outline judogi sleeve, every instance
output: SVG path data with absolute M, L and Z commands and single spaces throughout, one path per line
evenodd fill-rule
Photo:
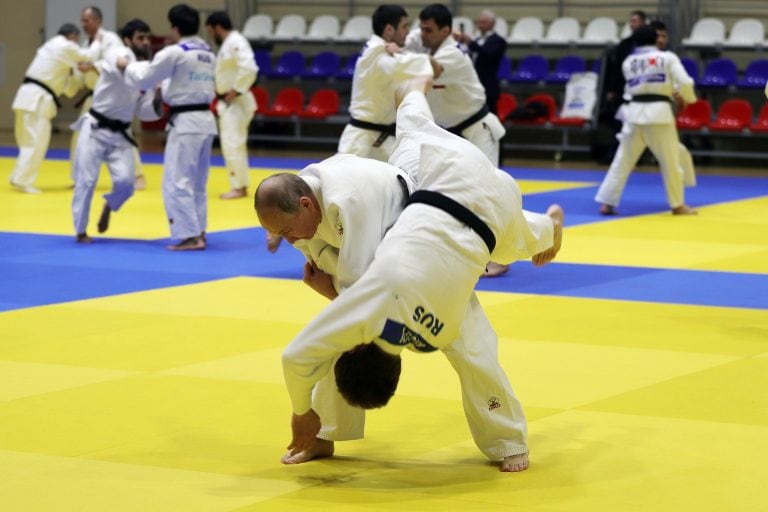
M 176 50 L 175 45 L 166 48 L 157 53 L 151 62 L 142 61 L 129 64 L 125 70 L 125 76 L 137 87 L 143 90 L 149 90 L 158 83 L 172 75 L 175 66 L 178 52 L 182 50 Z
M 394 82 L 403 81 L 415 76 L 433 76 L 433 72 L 428 55 L 408 52 L 400 52 L 393 55 L 384 55 L 378 59 L 377 63 L 385 74 L 393 79 Z
M 256 65 L 254 55 L 249 45 L 247 48 L 241 43 L 248 42 L 244 39 L 237 41 L 231 50 L 236 58 L 237 66 L 237 73 L 232 88 L 237 92 L 243 94 L 249 91 L 256 79 L 258 69 Z
M 694 90 L 694 84 L 693 79 L 689 76 L 677 55 L 673 53 L 669 52 L 667 56 L 669 64 L 669 71 L 671 75 L 678 92 L 686 104 L 696 102 L 696 96 Z
M 438 79 L 439 83 L 444 85 L 465 83 L 469 80 L 468 71 L 470 69 L 474 70 L 471 60 L 467 55 L 457 48 L 447 48 L 437 52 L 434 57 L 443 69 L 442 73 Z

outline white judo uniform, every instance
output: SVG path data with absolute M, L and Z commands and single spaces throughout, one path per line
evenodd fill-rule
M 132 136 L 130 125 L 135 114 L 142 120 L 154 120 L 159 117 L 152 104 L 153 94 L 144 95 L 115 65 L 120 56 L 131 62 L 136 62 L 132 49 L 122 46 L 111 50 L 96 64 L 100 73 L 93 92 L 92 112 L 87 112 L 74 124 L 80 134 L 73 160 L 75 186 L 72 207 L 73 223 L 77 234 L 86 232 L 92 198 L 98 179 L 101 163 L 106 162 L 112 182 L 112 191 L 103 196 L 112 211 L 117 211 L 133 193 L 136 170 L 134 152 L 136 148 L 131 142 Z M 123 123 L 122 130 L 118 129 L 118 123 Z M 110 129 L 106 124 L 112 124 L 114 129 Z
M 485 90 L 479 79 L 470 56 L 464 52 L 452 36 L 448 36 L 432 56 L 443 68 L 442 74 L 434 80 L 433 89 L 426 95 L 437 125 L 449 130 L 459 127 L 477 116 L 476 120 L 461 130 L 457 130 L 462 136 L 480 148 L 492 163 L 498 165 L 500 153 L 500 141 L 506 131 L 496 115 L 487 111 Z
M 659 163 L 669 205 L 674 209 L 684 204 L 684 172 L 680 165 L 680 146 L 671 100 L 673 93 L 677 91 L 687 104 L 696 100 L 693 88 L 693 80 L 686 72 L 679 58 L 673 53 L 660 50 L 653 46 L 637 47 L 621 66 L 626 80 L 625 95 L 634 98 L 626 107 L 624 124 L 619 137 L 619 147 L 612 163 L 595 197 L 597 202 L 615 207 L 619 204 L 627 179 L 645 148 L 649 148 Z
M 416 76 L 433 76 L 433 71 L 427 55 L 405 52 L 401 52 L 391 55 L 386 51 L 386 42 L 379 35 L 372 35 L 366 44 L 356 64 L 353 76 L 351 97 L 349 109 L 350 116 L 356 121 L 385 127 L 394 125 L 396 113 L 394 100 L 396 87 L 403 82 Z M 338 152 L 352 154 L 387 162 L 395 142 L 394 132 L 388 137 L 383 129 L 368 128 L 347 124 L 339 140 Z
M 339 354 L 371 339 L 388 353 L 399 354 L 405 347 L 422 353 L 441 349 L 459 375 L 465 412 L 475 443 L 488 458 L 497 459 L 527 452 L 525 417 L 497 357 L 497 338 L 472 291 L 490 258 L 505 262 L 534 255 L 552 246 L 554 227 L 550 217 L 522 211 L 520 190 L 512 178 L 494 167 L 476 146 L 439 128 L 433 122 L 424 95 L 411 92 L 402 103 L 397 118 L 397 144 L 390 161 L 416 178 L 417 188 L 443 193 L 476 213 L 495 234 L 497 242 L 493 253 L 477 233 L 441 209 L 419 203 L 406 207 L 375 250 L 373 260 L 359 279 L 345 290 L 293 340 L 283 353 L 284 375 L 295 414 L 303 414 L 318 402 L 312 399 L 312 388 L 331 371 Z M 318 413 L 322 423 L 326 422 L 321 409 Z
M 163 80 L 169 79 L 163 99 L 172 108 L 168 126 L 168 136 L 164 153 L 164 167 L 162 187 L 163 198 L 172 238 L 183 239 L 200 236 L 207 228 L 207 185 L 212 141 L 216 131 L 216 120 L 208 107 L 215 95 L 214 82 L 215 57 L 210 48 L 202 39 L 196 36 L 187 36 L 180 39 L 178 43 L 167 46 L 157 53 L 151 62 L 138 62 L 130 64 L 125 71 L 126 75 L 142 89 L 149 90 Z M 193 108 L 193 110 L 173 114 L 173 109 L 181 107 Z
M 233 30 L 229 32 L 217 54 L 215 73 L 216 92 L 220 99 L 217 106 L 221 147 L 227 168 L 232 190 L 249 186 L 247 143 L 248 130 L 257 106 L 250 89 L 256 80 L 258 69 L 249 41 L 237 31 Z M 229 104 L 221 101 L 221 97 L 231 90 L 241 93 Z
M 58 96 L 63 94 L 70 97 L 76 93 L 80 86 L 81 80 L 76 69 L 77 63 L 92 61 L 100 47 L 98 43 L 88 49 L 81 48 L 74 42 L 61 35 L 56 35 L 38 49 L 35 57 L 26 72 L 25 77 L 44 83 L 51 92 L 46 91 L 41 85 L 34 83 L 23 83 L 16 93 L 12 106 L 15 113 L 15 137 L 20 152 L 10 178 L 11 183 L 24 187 L 31 187 L 36 179 L 50 141 L 51 129 L 51 119 L 55 117 L 58 109 Z

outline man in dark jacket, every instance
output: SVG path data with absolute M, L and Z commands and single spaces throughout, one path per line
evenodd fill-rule
M 497 110 L 497 102 L 500 94 L 498 72 L 501 61 L 506 49 L 506 40 L 494 31 L 496 21 L 494 13 L 488 10 L 483 10 L 477 20 L 477 26 L 480 34 L 474 41 L 471 36 L 463 31 L 453 36 L 468 47 L 479 79 L 485 89 L 488 109 L 495 114 Z

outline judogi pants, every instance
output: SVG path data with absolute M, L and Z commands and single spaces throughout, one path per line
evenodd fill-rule
M 612 163 L 595 197 L 597 202 L 615 207 L 619 205 L 622 194 L 628 178 L 645 148 L 648 147 L 659 163 L 664 184 L 668 203 L 673 209 L 684 204 L 683 172 L 680 166 L 680 150 L 677 130 L 674 124 L 641 125 L 625 122 L 619 136 L 620 144 Z
M 353 154 L 362 157 L 370 158 L 381 161 L 387 162 L 394 148 L 395 142 L 395 136 L 387 136 L 378 147 L 374 147 L 374 145 L 381 135 L 381 132 L 361 128 L 347 124 L 340 138 L 338 146 L 338 152 L 341 153 Z
M 94 128 L 92 119 L 89 115 L 81 125 L 73 163 L 75 186 L 72 204 L 72 212 L 75 231 L 78 234 L 86 232 L 92 199 L 97 182 L 102 161 L 106 163 L 112 182 L 112 191 L 103 196 L 112 211 L 118 211 L 121 207 L 134 193 L 135 170 L 134 147 L 118 133 L 103 129 Z
M 249 127 L 254 115 L 255 104 L 252 96 L 249 92 L 244 95 L 238 96 L 233 102 L 228 105 L 222 101 L 218 102 L 217 107 L 219 126 L 219 135 L 221 148 L 229 174 L 230 186 L 234 189 L 247 187 L 249 183 L 247 144 L 247 139 Z
M 464 130 L 461 135 L 480 149 L 494 165 L 498 166 L 500 163 L 500 139 L 505 135 L 505 130 L 497 117 L 493 114 L 488 114 L 485 118 L 471 125 Z
M 51 119 L 37 111 L 31 111 L 15 110 L 15 138 L 20 151 L 9 180 L 16 185 L 28 187 L 33 185 L 36 179 L 43 161 L 50 142 L 51 132 Z
M 164 154 L 164 170 L 162 184 L 163 200 L 172 238 L 183 239 L 199 236 L 207 227 L 207 184 L 213 135 L 194 133 L 178 133 L 174 128 L 170 129 Z

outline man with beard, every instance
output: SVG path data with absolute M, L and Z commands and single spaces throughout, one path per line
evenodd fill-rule
M 136 143 L 130 130 L 131 121 L 137 111 L 142 120 L 153 120 L 159 117 L 153 106 L 154 94 L 142 94 L 138 87 L 127 79 L 117 67 L 117 59 L 123 58 L 130 62 L 149 58 L 149 27 L 143 20 L 135 19 L 128 22 L 120 32 L 125 45 L 111 50 L 95 65 L 99 76 L 94 88 L 92 107 L 75 123 L 79 133 L 73 161 L 75 186 L 72 211 L 77 243 L 90 243 L 91 239 L 86 232 L 91 202 L 102 162 L 106 162 L 112 181 L 112 191 L 104 196 L 105 202 L 98 224 L 99 234 L 108 229 L 111 211 L 117 211 L 134 192 Z
M 247 189 L 249 182 L 247 146 L 248 130 L 257 106 L 250 90 L 256 79 L 258 70 L 252 49 L 248 40 L 233 28 L 229 15 L 223 11 L 216 11 L 209 15 L 206 21 L 206 31 L 219 47 L 215 71 L 215 80 L 218 102 L 216 107 L 219 123 L 219 139 L 229 176 L 231 191 L 219 195 L 222 200 L 234 199 L 247 197 Z

